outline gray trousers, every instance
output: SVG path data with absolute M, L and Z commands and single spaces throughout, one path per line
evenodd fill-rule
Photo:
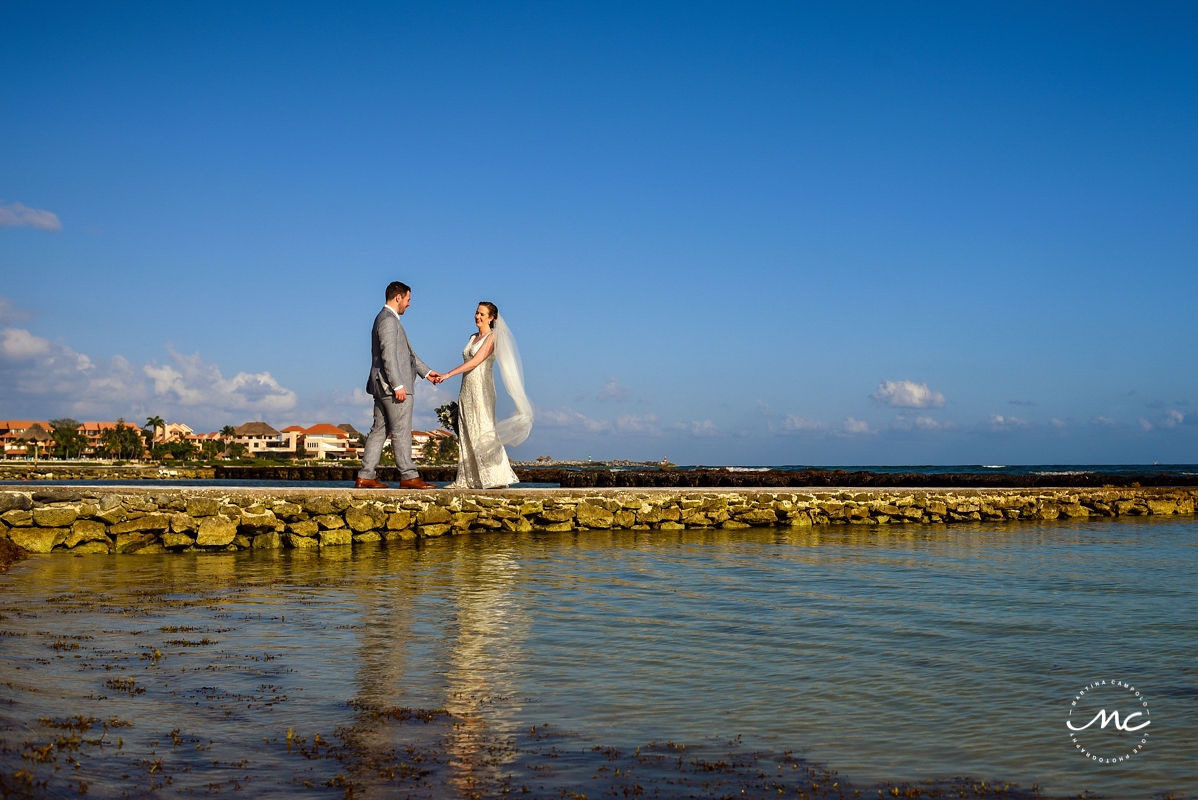
M 402 480 L 417 478 L 419 474 L 411 456 L 412 437 L 411 433 L 414 397 L 410 392 L 402 403 L 396 401 L 393 396 L 375 397 L 373 424 L 366 438 L 362 467 L 358 474 L 361 479 L 374 479 L 386 438 L 391 438 L 396 463 Z

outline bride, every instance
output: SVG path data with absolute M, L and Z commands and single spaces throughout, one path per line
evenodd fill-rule
M 527 438 L 532 422 L 532 408 L 524 392 L 521 362 L 515 340 L 494 303 L 484 301 L 478 305 L 474 319 L 478 330 L 468 340 L 462 354 L 464 363 L 436 379 L 437 383 L 459 374 L 463 375 L 459 397 L 458 429 L 460 456 L 456 478 L 448 488 L 501 488 L 519 482 L 509 463 L 504 445 L 518 445 Z M 493 372 L 495 362 L 499 365 L 505 387 L 515 403 L 516 414 L 497 423 L 495 419 L 496 391 Z

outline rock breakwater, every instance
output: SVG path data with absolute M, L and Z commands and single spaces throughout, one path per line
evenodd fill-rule
M 794 491 L 640 490 L 587 491 L 556 489 L 396 492 L 317 489 L 90 489 L 74 487 L 0 492 L 0 538 L 32 553 L 118 554 L 327 547 L 481 532 L 560 532 L 593 529 L 670 530 L 714 528 L 733 529 L 765 526 L 894 525 L 922 523 L 1001 522 L 1149 515 L 1194 515 L 1198 489 L 1148 488 L 884 491 L 839 489 Z

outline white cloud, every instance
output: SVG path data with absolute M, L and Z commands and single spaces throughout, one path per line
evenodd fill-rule
M 561 428 L 590 433 L 606 432 L 611 430 L 611 424 L 605 421 L 593 419 L 571 409 L 553 409 L 542 411 L 538 410 L 536 420 L 537 424 L 552 428 Z
M 876 433 L 870 427 L 867 422 L 850 417 L 847 417 L 844 421 L 843 426 L 843 430 L 846 434 L 853 435 L 859 435 Z
M 1165 427 L 1174 427 L 1183 423 L 1186 415 L 1174 409 L 1171 409 L 1166 412 L 1166 418 L 1161 424 Z
M 605 402 L 620 402 L 629 399 L 631 395 L 631 389 L 613 377 L 608 378 L 599 392 L 598 399 Z
M 3 329 L 2 334 L 3 338 L 0 342 L 0 352 L 8 359 L 19 360 L 32 358 L 45 355 L 50 352 L 51 346 L 48 340 L 37 336 L 24 329 L 11 327 Z
M 782 421 L 782 428 L 786 431 L 805 431 L 810 432 L 827 431 L 829 427 L 827 423 L 822 421 L 800 416 L 789 415 Z
M 296 406 L 297 398 L 293 391 L 284 387 L 267 371 L 256 373 L 240 372 L 227 380 L 216 365 L 203 361 L 198 353 L 189 356 L 181 354 L 168 345 L 167 349 L 173 364 L 160 365 L 155 362 L 144 366 L 142 371 L 153 380 L 154 396 L 186 407 L 203 406 L 228 410 L 249 411 L 265 414 L 291 410 Z
M 991 414 L 988 420 L 988 426 L 993 430 L 1012 430 L 1026 428 L 1028 425 L 1027 421 L 1013 416 L 1007 416 L 996 414 Z
M 620 433 L 656 436 L 662 434 L 655 414 L 641 415 L 626 414 L 620 416 L 615 423 L 615 429 Z
M 1094 425 L 1106 427 L 1112 427 L 1116 425 L 1116 421 L 1107 417 L 1099 416 L 1091 419 L 1091 424 Z
M 19 202 L 15 202 L 0 206 L 0 227 L 31 227 L 46 231 L 59 231 L 63 228 L 61 222 L 55 213 L 45 210 L 31 208 Z
M 922 415 L 918 415 L 914 417 L 902 416 L 897 417 L 892 427 L 897 430 L 901 430 L 908 431 L 912 430 L 929 431 L 938 431 L 954 427 L 952 423 L 943 423 L 930 417 Z
M 895 407 L 918 408 L 939 408 L 945 404 L 945 398 L 942 393 L 930 390 L 926 383 L 918 384 L 912 381 L 904 380 L 900 381 L 884 381 L 879 384 L 878 390 L 870 397 L 881 404 Z
M 1140 426 L 1143 431 L 1148 432 L 1154 430 L 1154 425 L 1146 419 L 1141 417 L 1138 421 Z
M 701 438 L 712 437 L 719 435 L 719 428 L 711 419 L 705 419 L 700 421 L 696 420 L 678 423 L 674 425 L 674 429 L 679 430 L 688 435 Z
M 1067 427 L 1068 423 L 1066 421 L 1059 418 L 1054 417 L 1050 419 L 1050 424 L 1055 428 L 1061 429 Z

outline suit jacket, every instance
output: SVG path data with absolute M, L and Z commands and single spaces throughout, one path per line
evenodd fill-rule
M 414 354 L 403 327 L 395 313 L 385 306 L 376 317 L 373 326 L 371 340 L 371 366 L 366 387 L 367 393 L 379 398 L 393 396 L 395 387 L 404 386 L 408 394 L 412 393 L 417 379 L 427 375 L 431 369 Z

